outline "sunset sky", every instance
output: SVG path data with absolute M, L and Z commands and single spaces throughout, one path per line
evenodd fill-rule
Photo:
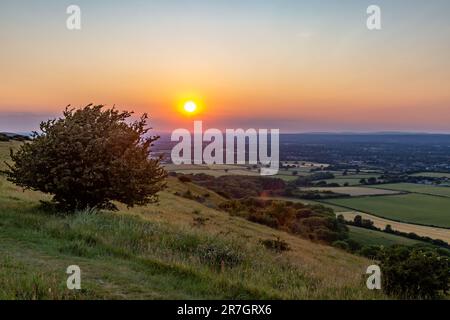
M 29 131 L 35 129 L 39 121 L 58 115 L 66 105 L 81 106 L 91 103 L 113 105 L 125 109 L 149 113 L 154 128 L 159 131 L 169 131 L 177 127 L 190 127 L 193 120 L 203 120 L 206 127 L 227 128 L 280 128 L 282 132 L 337 131 L 409 131 L 450 132 L 450 0 L 417 1 L 411 0 L 340 0 L 330 1 L 272 0 L 229 0 L 89 1 L 73 0 L 35 1 L 2 0 L 0 4 L 0 131 Z M 66 7 L 71 4 L 80 5 L 82 14 L 82 30 L 70 32 L 66 27 Z M 366 27 L 366 8 L 371 4 L 380 5 L 382 12 L 382 31 L 369 31 Z M 193 117 L 178 111 L 181 103 L 193 99 L 200 109 Z

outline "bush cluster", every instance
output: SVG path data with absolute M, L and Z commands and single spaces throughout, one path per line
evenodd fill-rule
M 347 227 L 337 220 L 332 210 L 319 205 L 307 205 L 297 202 L 296 203 L 287 201 L 263 200 L 251 198 L 237 200 L 232 200 L 222 203 L 220 207 L 231 214 L 243 217 L 253 222 L 259 223 L 277 229 L 283 230 L 312 240 L 331 244 L 332 242 L 347 238 Z

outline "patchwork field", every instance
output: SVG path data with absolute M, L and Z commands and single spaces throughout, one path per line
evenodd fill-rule
M 356 178 L 336 178 L 332 179 L 328 179 L 324 180 L 327 184 L 336 183 L 343 187 L 346 182 L 349 186 L 353 186 L 360 185 L 360 179 Z
M 412 176 L 421 176 L 426 177 L 441 178 L 443 177 L 450 178 L 450 173 L 432 172 L 422 172 L 418 173 L 412 174 Z
M 450 244 L 450 230 L 441 228 L 432 227 L 417 225 L 394 221 L 382 218 L 368 214 L 359 212 L 340 212 L 337 214 L 342 214 L 346 220 L 352 221 L 356 215 L 360 215 L 364 219 L 368 219 L 374 222 L 375 226 L 381 229 L 385 229 L 386 225 L 390 225 L 395 230 L 407 233 L 414 233 L 420 236 L 425 236 L 429 237 L 433 239 L 440 239 Z
M 407 194 L 386 196 L 346 198 L 321 200 L 322 202 L 349 208 L 350 210 L 359 211 L 398 221 L 439 227 L 450 228 L 450 198 L 441 197 L 419 194 L 412 194 Z
M 366 179 L 366 180 L 372 177 L 376 178 L 378 176 L 370 175 L 360 175 L 362 174 L 354 175 L 346 175 L 338 174 L 334 173 L 335 177 L 336 178 L 323 180 L 329 184 L 334 183 L 340 184 L 338 185 L 343 186 L 345 185 L 343 184 L 347 184 L 350 186 L 361 185 L 361 179 Z
M 450 197 L 450 187 L 441 186 L 434 186 L 418 184 L 408 183 L 398 183 L 394 184 L 386 184 L 374 186 L 370 188 L 379 188 L 393 190 L 403 191 L 415 193 L 428 194 L 441 196 Z
M 185 164 L 179 165 L 169 164 L 163 165 L 167 171 L 171 171 L 179 173 L 188 174 L 206 174 L 217 177 L 217 176 L 232 175 L 248 175 L 255 176 L 260 174 L 257 170 L 248 170 L 247 166 L 239 165 L 203 165 Z
M 348 178 L 355 179 L 368 179 L 372 177 L 374 178 L 378 178 L 378 175 L 370 174 L 358 173 L 360 174 L 356 173 L 355 174 L 349 173 L 346 175 L 344 175 L 342 171 L 340 172 L 334 173 L 336 179 L 344 179 Z
M 382 189 L 363 187 L 313 187 L 309 188 L 302 188 L 302 190 L 311 191 L 319 191 L 326 192 L 328 191 L 341 194 L 346 194 L 352 196 L 364 196 L 387 195 L 398 194 L 402 192 L 400 191 L 388 190 Z

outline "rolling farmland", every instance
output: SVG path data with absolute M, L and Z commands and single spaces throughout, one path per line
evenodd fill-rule
M 323 200 L 323 202 L 339 206 L 347 207 L 351 210 L 364 212 L 388 219 L 409 223 L 450 228 L 450 198 L 441 197 L 419 194 L 412 194 L 385 196 L 371 196 Z
M 450 230 L 441 228 L 432 227 L 417 225 L 394 221 L 382 218 L 368 214 L 359 212 L 340 212 L 336 214 L 342 214 L 346 220 L 353 220 L 356 215 L 360 215 L 364 219 L 368 219 L 374 222 L 375 226 L 381 229 L 385 229 L 386 225 L 391 225 L 392 229 L 407 233 L 414 233 L 420 236 L 425 236 L 429 237 L 433 239 L 439 239 L 450 243 Z
M 443 177 L 450 178 L 450 173 L 434 172 L 419 172 L 419 173 L 412 174 L 412 176 L 431 177 L 434 178 L 439 178 Z
M 370 188 L 379 189 L 377 188 L 383 189 L 403 191 L 414 193 L 426 194 L 439 196 L 450 197 L 450 187 L 440 186 L 433 186 L 420 184 L 406 183 L 398 183 L 394 184 L 388 184 L 378 185 Z
M 385 195 L 389 195 L 398 194 L 402 192 L 400 191 L 390 190 L 384 189 L 372 188 L 355 186 L 353 187 L 320 187 L 302 188 L 302 190 L 309 191 L 316 191 L 327 192 L 327 191 L 335 193 L 344 194 L 352 196 L 366 196 Z

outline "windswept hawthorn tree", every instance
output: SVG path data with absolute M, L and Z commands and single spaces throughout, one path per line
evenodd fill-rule
M 145 113 L 139 120 L 132 122 L 128 121 L 132 113 L 127 111 L 121 112 L 113 108 L 108 110 L 101 105 L 92 106 L 91 104 L 81 109 L 65 109 L 62 118 L 42 122 L 40 126 L 41 133 L 34 132 L 32 142 L 23 144 L 17 152 L 11 152 L 12 164 L 6 172 L 8 180 L 25 189 L 37 190 L 53 195 L 53 201 L 60 210 L 69 211 L 90 208 L 116 209 L 111 201 L 118 201 L 131 207 L 135 205 L 143 205 L 157 201 L 157 193 L 164 187 L 166 174 L 158 159 L 150 159 L 150 147 L 160 137 L 148 136 L 147 117 Z

